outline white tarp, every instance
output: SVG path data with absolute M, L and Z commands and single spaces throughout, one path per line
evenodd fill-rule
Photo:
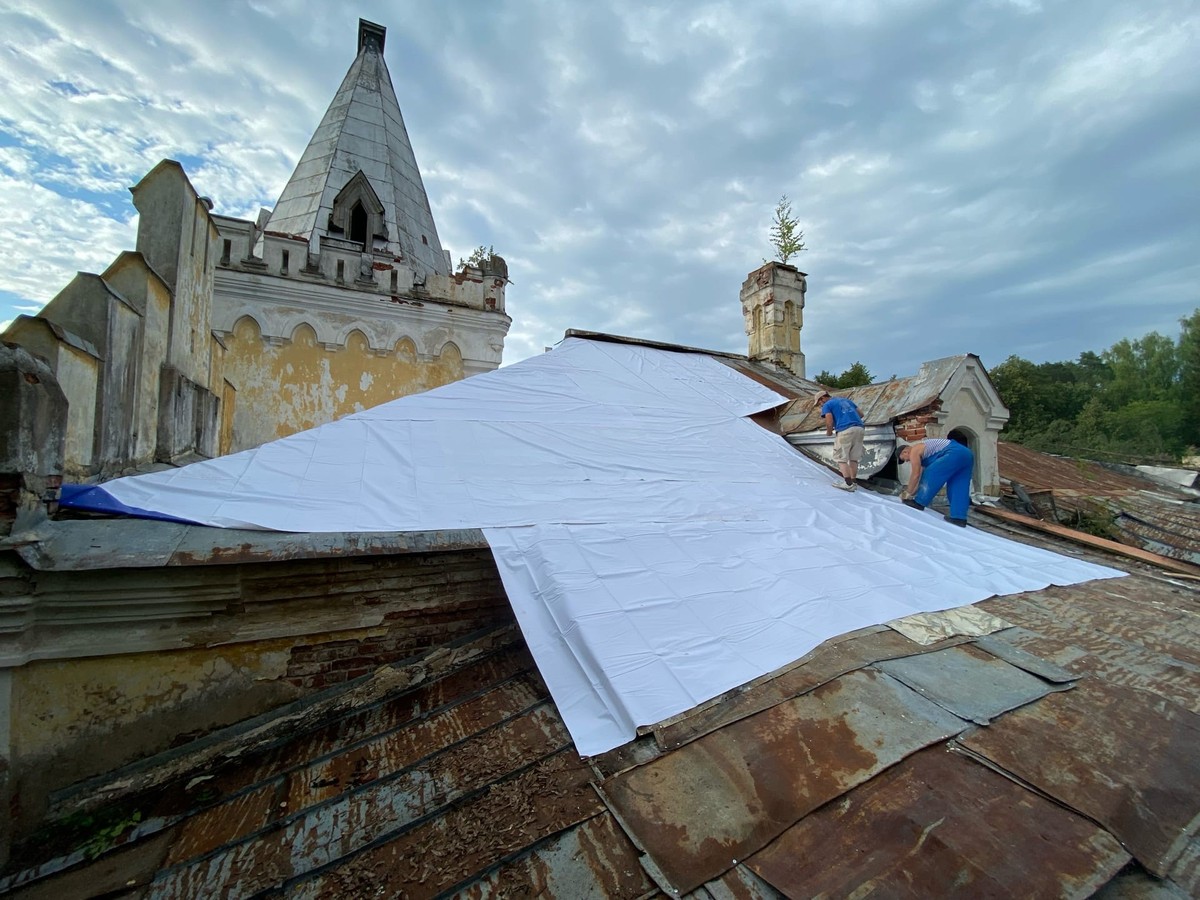
M 632 739 L 636 726 L 655 723 L 800 657 L 828 637 L 914 613 L 951 608 L 1001 594 L 1124 574 L 941 521 L 864 490 L 850 495 L 831 488 L 832 474 L 746 418 L 785 399 L 707 356 L 667 352 L 633 345 L 571 339 L 549 354 L 392 403 L 241 453 L 162 473 L 115 480 L 103 486 L 120 503 L 205 524 L 293 531 L 399 531 L 483 527 L 523 632 L 581 754 L 596 754 Z

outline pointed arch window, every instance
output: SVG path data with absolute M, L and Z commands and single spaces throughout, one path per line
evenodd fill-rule
M 359 170 L 347 183 L 334 199 L 329 219 L 329 232 L 342 234 L 347 239 L 361 243 L 366 251 L 372 249 L 373 238 L 387 240 L 388 234 L 383 205 L 363 171 Z
M 355 202 L 350 212 L 349 218 L 350 222 L 349 233 L 350 240 L 357 241 L 366 245 L 368 229 L 368 216 L 361 202 Z

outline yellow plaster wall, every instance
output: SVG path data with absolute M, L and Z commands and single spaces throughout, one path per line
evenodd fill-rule
M 15 756 L 25 759 L 53 757 L 66 747 L 81 740 L 97 740 L 127 725 L 144 722 L 165 710 L 199 704 L 213 693 L 231 694 L 264 681 L 276 682 L 285 672 L 291 640 L 242 644 L 216 648 L 29 663 L 13 671 L 13 702 L 12 737 Z M 196 727 L 211 726 L 211 722 L 197 722 Z
M 39 660 L 11 670 L 11 734 L 9 759 L 16 781 L 17 817 L 27 824 L 40 818 L 50 791 L 175 746 L 183 736 L 207 732 L 262 714 L 312 692 L 284 678 L 293 647 L 313 645 L 313 635 L 301 635 L 200 648 L 60 660 Z M 379 627 L 331 630 L 320 635 L 320 643 L 369 639 L 387 630 Z
M 446 343 L 432 361 L 419 360 L 413 340 L 405 338 L 381 354 L 372 349 L 361 331 L 351 331 L 342 347 L 331 350 L 320 344 L 311 325 L 299 325 L 286 343 L 274 346 L 263 340 L 258 324 L 248 316 L 237 321 L 232 334 L 227 338 L 228 352 L 225 361 L 225 377 L 237 387 L 237 408 L 234 414 L 233 451 L 246 449 L 389 401 L 461 379 L 464 375 L 461 353 L 453 343 Z

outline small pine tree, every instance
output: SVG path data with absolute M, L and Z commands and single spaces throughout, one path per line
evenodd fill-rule
M 792 214 L 791 205 L 786 195 L 783 195 L 775 209 L 773 222 L 770 231 L 770 240 L 780 262 L 787 264 L 790 258 L 798 254 L 806 249 L 803 239 L 805 233 L 798 229 L 799 222 Z

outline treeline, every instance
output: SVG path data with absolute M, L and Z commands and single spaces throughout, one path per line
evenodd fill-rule
M 1177 340 L 1154 332 L 1135 340 L 1123 339 L 1101 353 L 1083 352 L 1076 361 L 1037 364 L 1013 355 L 989 372 L 1012 416 L 1000 438 L 1050 453 L 1103 460 L 1141 462 L 1178 462 L 1181 456 L 1200 447 L 1200 307 L 1182 322 Z

